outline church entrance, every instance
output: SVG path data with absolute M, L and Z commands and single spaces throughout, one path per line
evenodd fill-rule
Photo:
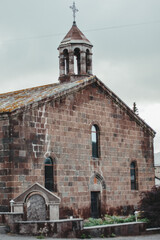
M 100 216 L 100 192 L 91 192 L 91 217 L 94 218 L 99 218 Z

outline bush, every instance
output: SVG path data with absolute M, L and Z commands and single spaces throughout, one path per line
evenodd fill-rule
M 121 223 L 134 222 L 135 220 L 135 216 L 133 215 L 131 215 L 126 218 L 127 217 L 123 218 L 125 217 L 115 216 L 105 215 L 104 219 L 99 219 L 89 218 L 89 219 L 84 221 L 84 226 L 87 227 L 100 225 L 104 225 L 117 223 Z
M 103 220 L 102 219 L 98 219 L 90 218 L 84 222 L 84 226 L 87 227 L 99 225 L 103 225 Z
M 160 186 L 154 186 L 151 190 L 151 191 L 142 192 L 141 195 L 141 199 L 139 203 L 139 209 L 141 212 L 141 218 L 144 218 L 149 220 L 147 225 L 150 227 L 160 227 Z

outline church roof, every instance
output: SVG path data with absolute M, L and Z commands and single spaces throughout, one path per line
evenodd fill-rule
M 79 29 L 76 24 L 73 24 L 73 25 L 67 34 L 62 41 L 61 40 L 60 46 L 71 43 L 84 43 L 88 44 L 92 46 L 92 44 L 91 43 Z
M 55 97 L 55 98 L 62 94 L 63 94 L 67 91 L 77 87 L 80 85 L 84 85 L 89 82 L 89 80 L 93 78 L 94 77 L 89 77 L 91 78 L 87 78 L 80 80 L 63 84 L 58 83 L 40 86 L 26 89 L 0 94 L 0 113 L 11 112 L 26 106 L 50 97 Z
M 78 91 L 91 84 L 95 83 L 104 90 L 104 91 L 109 98 L 113 101 L 121 108 L 135 121 L 141 126 L 145 129 L 149 130 L 150 134 L 154 136 L 155 135 L 155 131 L 148 125 L 136 114 L 114 93 L 107 87 L 95 76 L 90 76 L 92 77 L 87 77 L 77 81 L 60 84 L 61 83 L 47 85 L 25 89 L 17 91 L 0 94 L 0 114 L 5 113 L 10 113 L 17 110 L 28 106 L 32 104 L 40 102 L 41 100 L 45 100 L 48 101 L 52 98 L 53 99 L 66 95 L 70 93 Z

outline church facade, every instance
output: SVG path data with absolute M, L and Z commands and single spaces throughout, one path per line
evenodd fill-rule
M 92 74 L 92 45 L 79 29 L 74 22 L 72 27 L 58 47 L 60 72 L 59 83 L 53 84 L 7 93 L 0 95 L 0 211 L 8 211 L 10 200 L 15 198 L 37 182 L 53 193 L 60 199 L 60 218 L 65 218 L 70 216 L 79 217 L 99 217 L 107 213 L 126 213 L 130 210 L 136 209 L 140 192 L 151 189 L 154 184 L 154 170 L 153 141 L 155 134 L 154 130 L 149 126 L 137 115 L 114 93 L 104 85 L 102 81 Z

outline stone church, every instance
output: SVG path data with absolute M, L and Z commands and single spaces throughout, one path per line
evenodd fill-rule
M 60 71 L 59 82 L 52 84 L 6 93 L 0 95 L 0 211 L 9 211 L 11 198 L 15 201 L 28 191 L 34 189 L 35 184 L 40 189 L 46 189 L 47 193 L 58 198 L 60 218 L 68 218 L 69 216 L 86 218 L 91 216 L 96 218 L 108 213 L 116 213 L 123 214 L 136 209 L 140 192 L 151 189 L 154 184 L 154 167 L 153 146 L 154 130 L 149 126 L 100 80 L 92 74 L 92 44 L 79 29 L 74 21 L 73 25 L 58 47 L 59 53 L 59 67 Z

